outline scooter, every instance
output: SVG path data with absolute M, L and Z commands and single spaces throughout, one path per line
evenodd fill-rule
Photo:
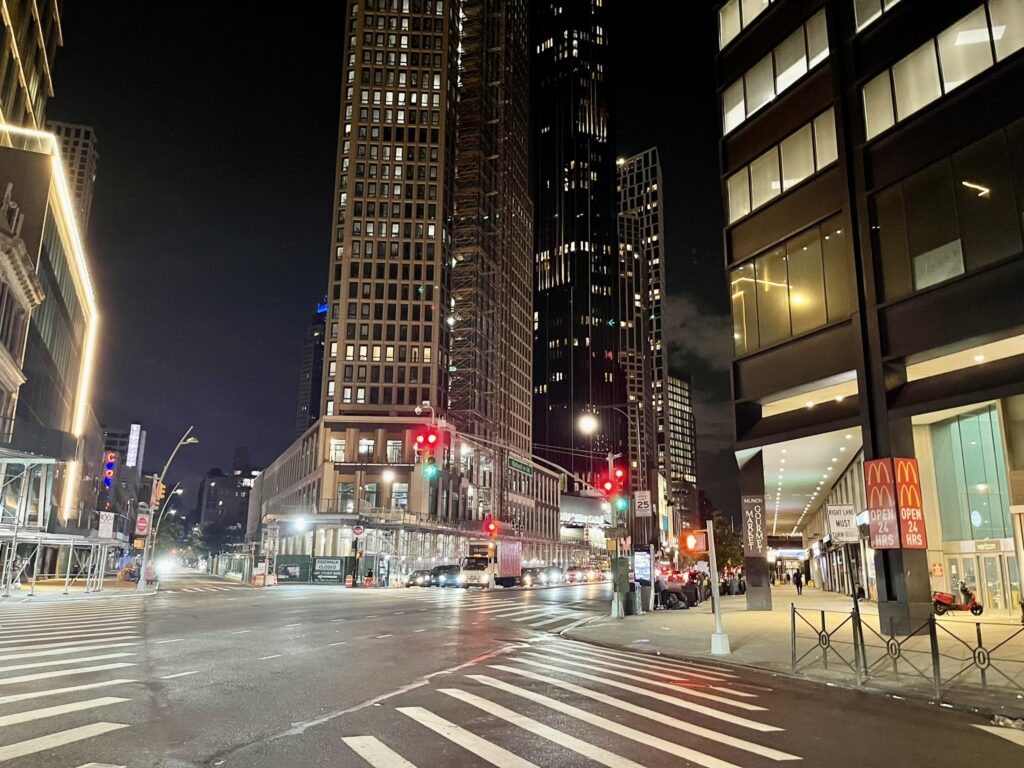
M 975 590 L 967 586 L 965 582 L 960 581 L 958 586 L 963 601 L 959 603 L 954 595 L 941 592 L 933 592 L 932 596 L 934 612 L 938 615 L 943 615 L 950 611 L 969 611 L 975 616 L 980 616 L 983 612 L 983 605 L 978 601 Z

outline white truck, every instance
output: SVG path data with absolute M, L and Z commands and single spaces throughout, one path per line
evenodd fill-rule
M 461 562 L 460 585 L 465 587 L 476 586 L 484 587 L 493 586 L 515 586 L 520 582 L 522 565 L 522 543 L 518 541 L 497 540 L 469 542 L 468 556 Z

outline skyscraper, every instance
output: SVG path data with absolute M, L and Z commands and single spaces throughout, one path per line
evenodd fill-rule
M 320 417 L 320 394 L 323 382 L 324 342 L 328 304 L 322 301 L 316 308 L 306 332 L 301 355 L 295 431 L 295 438 L 300 436 Z
M 452 195 L 454 172 L 458 5 L 451 2 L 423 0 L 413 3 L 350 3 L 336 181 L 334 259 L 330 269 L 328 299 L 330 307 L 322 402 L 324 415 L 412 415 L 415 407 L 428 401 L 438 414 L 446 413 L 448 397 Z
M 463 4 L 461 69 L 456 152 L 456 177 L 454 239 L 451 419 L 464 431 L 511 445 L 526 453 L 531 453 L 532 289 L 532 208 L 528 187 L 528 17 L 526 0 L 472 0 Z
M 666 439 L 669 471 L 667 478 L 669 486 L 669 499 L 679 529 L 698 524 L 697 514 L 697 466 L 695 422 L 692 404 L 690 381 L 687 377 L 668 375 L 665 380 Z
M 643 278 L 630 298 L 634 307 L 640 310 L 645 317 L 644 338 L 638 340 L 647 378 L 642 391 L 647 395 L 638 399 L 639 407 L 652 410 L 654 455 L 652 463 L 667 480 L 671 475 L 667 436 L 668 428 L 665 404 L 667 349 L 663 341 L 662 318 L 662 296 L 665 286 L 666 259 L 664 249 L 662 208 L 660 204 L 661 188 L 661 171 L 657 148 L 650 148 L 638 154 L 617 160 L 619 218 L 633 220 L 633 235 L 638 259 L 643 265 Z M 636 394 L 629 390 L 628 399 L 632 409 Z
M 620 321 L 614 148 L 609 102 L 607 18 L 603 4 L 585 0 L 546 0 L 536 3 L 533 74 L 535 115 L 533 134 L 536 146 L 534 175 L 535 231 L 534 361 L 534 441 L 537 452 L 581 474 L 591 475 L 604 463 L 590 455 L 612 451 L 625 454 L 625 424 L 608 406 L 622 406 L 626 394 L 617 354 Z M 600 427 L 592 437 L 577 432 L 577 416 L 588 410 L 597 410 Z
M 69 189 L 72 195 L 80 228 L 83 233 L 87 231 L 91 210 L 98 159 L 97 143 L 95 131 L 91 126 L 50 120 L 46 128 L 56 136 L 60 145 L 61 154 L 66 170 Z

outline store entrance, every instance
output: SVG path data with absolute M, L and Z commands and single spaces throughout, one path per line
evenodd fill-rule
M 946 581 L 947 591 L 959 597 L 959 584 L 961 580 L 971 587 L 977 590 L 978 598 L 985 607 L 986 613 L 1015 613 L 1017 607 L 1020 603 L 1021 595 L 1016 556 L 1008 553 L 986 553 L 980 554 L 946 555 Z

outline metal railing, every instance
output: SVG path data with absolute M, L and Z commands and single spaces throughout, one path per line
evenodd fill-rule
M 791 670 L 794 674 L 825 673 L 831 676 L 852 676 L 858 686 L 923 693 L 940 700 L 984 697 L 1004 700 L 1024 712 L 1024 626 L 1008 623 L 964 621 L 955 618 L 939 621 L 932 615 L 909 632 L 896 632 L 892 619 L 883 628 L 877 616 L 865 616 L 856 607 L 849 612 L 799 610 L 791 603 Z

